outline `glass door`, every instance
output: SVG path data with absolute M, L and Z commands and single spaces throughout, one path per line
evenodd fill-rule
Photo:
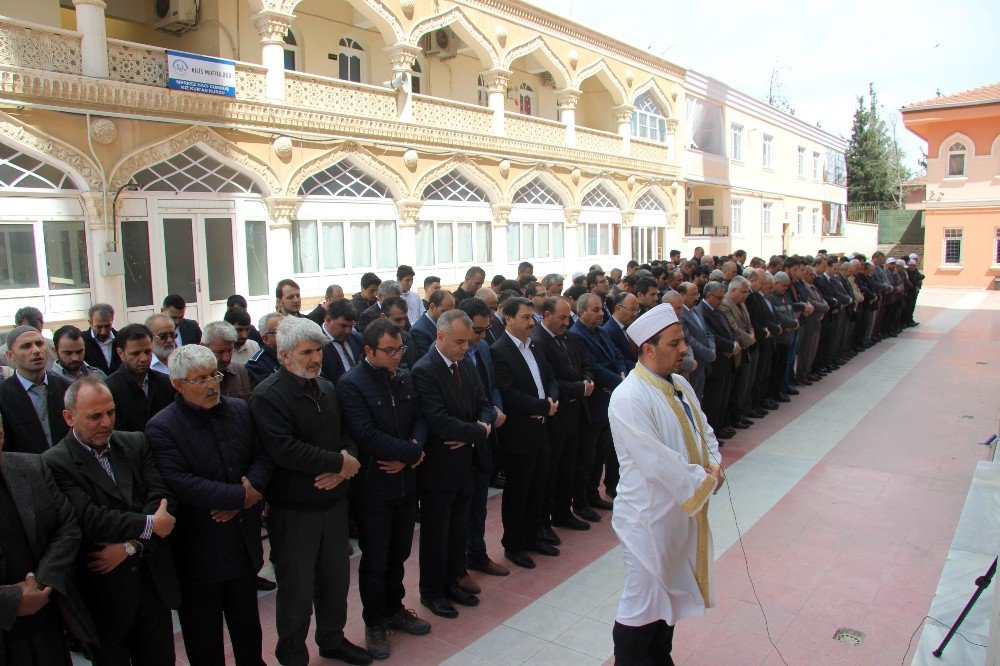
M 196 215 L 183 217 L 164 217 L 162 221 L 166 294 L 180 294 L 187 304 L 187 317 L 204 323 L 221 319 L 225 311 L 225 303 L 230 295 L 237 293 L 236 282 L 234 234 L 234 218 L 210 215 Z

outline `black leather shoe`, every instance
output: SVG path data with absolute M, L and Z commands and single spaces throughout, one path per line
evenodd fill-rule
M 793 388 L 790 388 L 785 391 L 786 396 L 787 395 L 799 395 L 800 393 L 797 389 Z
M 739 421 L 734 423 L 732 427 L 736 429 L 745 429 L 749 428 L 752 423 L 748 424 L 748 422 L 744 421 Z
M 755 418 L 762 418 L 767 416 L 768 412 L 762 408 L 758 408 L 753 410 L 748 413 Z
M 556 546 L 561 545 L 561 539 L 554 532 L 551 527 L 543 525 L 539 530 L 537 537 L 539 541 Z
M 776 410 L 780 407 L 777 401 L 769 398 L 764 404 L 764 408 L 767 410 Z
M 442 597 L 433 599 L 421 598 L 421 604 L 428 608 L 433 614 L 440 617 L 452 619 L 458 617 L 459 613 L 447 600 Z
M 491 479 L 489 486 L 493 488 L 498 489 L 503 489 L 505 486 L 505 476 L 504 472 L 500 472 Z
M 588 522 L 579 519 L 572 515 L 552 520 L 552 525 L 578 531 L 586 531 L 590 529 L 590 525 Z
M 590 522 L 600 522 L 602 518 L 594 509 L 589 506 L 582 507 L 575 508 L 575 513 L 581 518 Z
M 589 501 L 590 507 L 603 510 L 613 510 L 613 503 L 606 501 L 601 498 L 591 498 Z
M 559 556 L 560 552 L 558 548 L 550 544 L 542 542 L 536 542 L 527 545 L 527 550 L 536 553 L 547 556 Z
M 387 659 L 390 655 L 388 640 L 388 633 L 384 625 L 366 626 L 365 631 L 366 648 L 368 652 L 374 659 L 379 660 Z
M 528 569 L 534 569 L 536 565 L 532 558 L 528 555 L 526 551 L 515 551 L 505 550 L 505 557 L 517 566 Z
M 275 582 L 269 580 L 261 576 L 256 576 L 256 589 L 259 591 L 271 591 L 275 590 L 277 586 Z
M 444 593 L 446 599 L 453 601 L 461 605 L 471 607 L 478 606 L 480 600 L 475 595 L 461 589 L 457 584 L 446 586 Z
M 352 665 L 363 666 L 373 663 L 372 656 L 365 650 L 351 643 L 345 637 L 339 647 L 333 649 L 319 650 L 320 656 L 326 659 L 332 659 L 339 660 Z
M 410 609 L 402 608 L 394 615 L 386 620 L 384 624 L 385 628 L 398 630 L 411 635 L 425 635 L 431 630 L 431 626 L 429 622 L 420 618 Z
M 787 394 L 781 394 L 774 400 L 778 403 L 789 403 L 790 399 Z
M 721 436 L 726 439 L 734 437 L 736 433 L 735 429 L 729 427 L 721 429 L 717 436 Z

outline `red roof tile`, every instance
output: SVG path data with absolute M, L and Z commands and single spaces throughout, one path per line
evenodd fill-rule
M 923 109 L 956 105 L 970 105 L 992 103 L 1000 103 L 1000 82 L 997 82 L 950 95 L 940 96 L 903 106 L 903 111 Z

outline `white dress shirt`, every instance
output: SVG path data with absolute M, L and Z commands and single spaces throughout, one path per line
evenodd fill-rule
M 530 339 L 523 343 L 507 331 L 507 334 L 513 342 L 525 360 L 530 371 L 536 387 L 538 398 L 544 400 L 546 397 L 540 374 L 540 370 L 536 360 L 531 350 Z

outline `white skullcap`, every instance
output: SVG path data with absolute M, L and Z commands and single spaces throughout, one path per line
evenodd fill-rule
M 917 259 L 919 255 L 916 253 L 912 253 L 909 255 L 909 259 L 914 260 L 916 260 Z
M 667 304 L 659 304 L 636 319 L 626 330 L 627 334 L 638 347 L 661 331 L 674 324 L 680 322 L 672 306 Z
M 886 264 L 894 264 L 896 263 L 896 259 L 892 257 L 890 257 L 886 260 Z
M 572 275 L 571 280 L 574 281 L 580 277 L 586 276 L 585 275 L 585 274 L 581 272 L 574 272 Z
M 908 265 L 912 266 L 916 266 L 917 264 L 917 263 L 914 259 L 910 259 L 908 263 Z

